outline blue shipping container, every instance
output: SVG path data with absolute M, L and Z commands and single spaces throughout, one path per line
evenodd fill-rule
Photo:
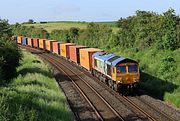
M 22 41 L 22 45 L 27 45 L 27 37 L 23 37 Z

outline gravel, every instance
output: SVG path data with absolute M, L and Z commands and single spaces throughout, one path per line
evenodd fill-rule
M 74 117 L 74 120 L 89 121 L 93 121 L 91 120 L 96 121 L 97 119 L 97 118 L 93 110 L 85 100 L 76 89 L 69 79 L 68 78 L 68 77 L 58 70 L 52 67 L 54 71 L 54 75 L 57 81 L 60 86 L 60 87 L 64 93 L 67 99 L 67 101 L 69 104 L 69 106 L 72 111 L 71 111 Z
M 160 111 L 165 113 L 170 116 L 174 119 L 178 121 L 180 121 L 180 109 L 174 107 L 166 104 L 166 103 L 158 99 L 153 98 L 147 95 L 143 95 L 139 97 L 145 100 L 152 105 L 159 109 Z

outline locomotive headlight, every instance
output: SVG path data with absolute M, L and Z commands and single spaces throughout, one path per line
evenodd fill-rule
M 122 80 L 119 80 L 116 82 L 121 83 L 122 83 Z
M 134 78 L 134 82 L 138 82 L 138 79 L 136 78 Z

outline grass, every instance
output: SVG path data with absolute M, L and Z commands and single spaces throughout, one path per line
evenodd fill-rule
M 39 28 L 43 28 L 49 32 L 51 32 L 51 31 L 56 29 L 61 30 L 68 30 L 72 27 L 76 27 L 82 29 L 86 29 L 87 26 L 89 22 L 77 22 L 73 21 L 75 22 L 71 21 L 52 21 L 50 22 L 45 23 L 41 24 L 43 23 L 29 24 L 24 24 L 22 25 L 29 26 L 33 26 Z M 112 27 L 112 29 L 114 32 L 118 31 L 118 27 L 117 29 L 116 24 L 115 22 L 95 22 L 103 25 L 106 25 Z
M 23 51 L 23 55 L 24 55 L 23 59 L 21 62 L 21 66 L 17 68 L 18 74 L 18 76 L 14 79 L 5 87 L 0 86 L 0 121 L 55 121 L 68 121 L 72 120 L 72 117 L 70 111 L 66 102 L 65 96 L 63 94 L 60 90 L 58 85 L 52 75 L 52 71 L 49 67 L 36 57 L 33 55 L 27 52 Z

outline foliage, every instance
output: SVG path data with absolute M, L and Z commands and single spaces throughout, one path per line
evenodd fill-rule
M 7 20 L 1 20 L 0 18 L 0 85 L 5 83 L 1 80 L 6 80 L 11 79 L 14 75 L 15 77 L 16 72 L 16 68 L 19 64 L 19 61 L 21 57 L 21 53 L 17 46 L 14 42 L 11 41 L 12 31 L 11 27 L 8 22 Z
M 28 27 L 20 25 L 21 24 L 16 23 L 12 28 L 13 28 L 13 33 L 15 36 L 19 36 L 19 35 L 23 36 L 32 37 L 44 38 L 48 38 L 49 37 L 49 33 L 44 29 L 40 28 L 36 28 L 32 26 Z
M 70 42 L 69 31 L 67 30 L 53 30 L 50 34 L 50 39 L 53 39 L 58 40 L 62 42 Z
M 112 33 L 112 29 L 109 27 L 105 25 L 102 25 L 94 23 L 89 23 L 86 29 L 80 31 L 79 34 L 78 42 L 77 43 L 92 47 L 95 47 L 102 48 L 106 45 L 105 44 L 109 39 Z
M 0 18 L 0 38 L 8 39 L 9 38 L 12 36 L 12 31 L 10 26 L 8 22 L 8 20 L 1 20 Z
M 0 42 L 0 64 L 1 62 L 0 66 L 0 70 L 1 74 L 0 75 L 0 79 L 11 79 L 14 75 L 15 77 L 16 72 L 16 68 L 19 64 L 19 61 L 21 57 L 21 53 L 16 44 L 10 41 L 4 40 L 1 39 Z
M 164 80 L 172 80 L 174 75 L 173 74 L 173 73 L 175 70 L 176 69 L 175 62 L 174 58 L 172 56 L 168 56 L 166 57 L 165 57 L 162 59 L 160 64 L 158 73 L 160 77 L 161 76 Z
M 40 60 L 36 57 L 29 53 L 25 52 L 23 52 L 23 61 L 22 59 L 21 64 L 22 65 L 17 68 L 18 72 L 18 77 L 13 79 L 11 83 L 5 87 L 1 87 L 0 90 L 0 120 L 3 121 L 57 121 L 68 121 L 72 120 L 71 114 L 66 102 L 65 96 L 60 92 L 59 87 L 52 74 L 52 70 Z

